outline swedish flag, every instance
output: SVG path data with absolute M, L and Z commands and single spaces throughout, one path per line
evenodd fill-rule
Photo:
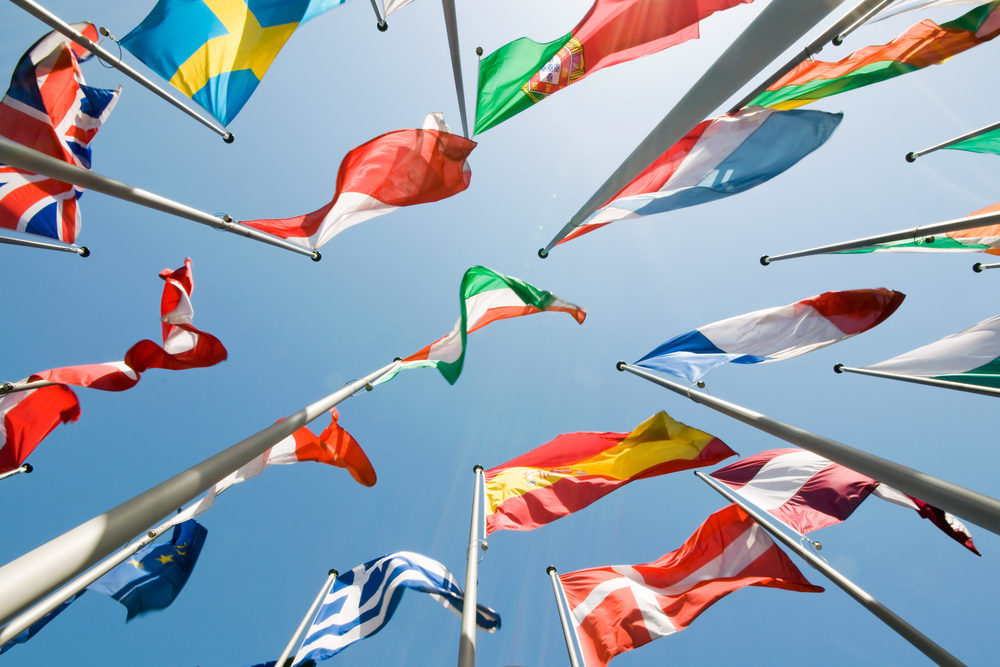
M 121 45 L 178 89 L 203 107 L 226 126 L 243 107 L 284 44 L 301 22 L 311 0 L 159 0 L 154 8 L 142 22 L 120 41 Z

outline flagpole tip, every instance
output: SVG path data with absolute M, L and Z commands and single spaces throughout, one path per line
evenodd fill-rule
M 321 261 L 322 257 L 321 253 L 318 251 L 314 251 L 310 256 L 310 257 L 312 261 L 317 262 Z
M 983 271 L 983 267 L 982 263 L 977 262 L 972 266 L 972 270 L 977 273 L 981 273 Z
M 388 28 L 388 23 L 384 20 L 382 20 L 377 23 L 377 27 L 378 31 L 382 32 L 386 32 Z
M 482 472 L 484 470 L 482 466 L 478 464 L 476 464 L 473 468 L 473 472 L 476 473 Z
M 224 143 L 228 144 L 232 144 L 234 142 L 235 138 L 232 132 L 227 131 L 225 135 L 222 136 Z
M 33 471 L 33 467 L 30 463 L 26 463 L 21 466 L 21 468 L 24 474 L 28 474 L 32 472 Z
M 557 573 L 557 569 L 553 565 L 549 565 L 546 569 L 546 573 L 550 575 L 554 573 Z
M 80 248 L 80 252 L 78 254 L 83 258 L 89 257 L 91 253 L 90 252 L 89 248 L 85 246 L 81 246 Z
M 914 152 L 910 152 L 906 154 L 905 158 L 906 162 L 911 163 L 912 163 L 916 161 L 917 157 Z
M 483 55 L 484 51 L 482 47 L 481 46 L 477 46 L 475 50 L 476 54 L 481 57 Z
M 841 35 L 836 35 L 831 41 L 834 46 L 841 46 L 843 43 L 844 39 Z
M 624 371 L 627 364 L 623 361 L 619 361 L 616 365 L 616 369 L 619 371 Z
M 331 576 L 335 577 L 339 576 L 339 574 L 338 570 L 331 568 L 328 572 L 328 576 Z
M 547 250 L 543 248 L 540 248 L 537 253 L 539 258 L 543 259 L 547 258 L 549 254 Z
M 770 256 L 764 255 L 760 257 L 759 261 L 762 266 L 768 266 L 771 262 Z
M 843 371 L 844 365 L 841 363 L 836 363 L 833 368 L 834 372 L 839 374 L 845 372 Z

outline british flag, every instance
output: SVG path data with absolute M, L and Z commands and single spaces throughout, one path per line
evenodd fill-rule
M 79 64 L 90 56 L 88 52 L 58 33 L 51 32 L 36 42 L 17 63 L 7 93 L 0 102 L 0 135 L 76 166 L 89 168 L 91 161 L 90 143 L 116 103 L 121 89 L 111 90 L 86 86 Z M 0 165 L 0 227 L 56 239 L 68 243 L 75 242 L 80 226 L 80 214 L 77 201 L 83 192 L 81 188 L 44 176 Z M 92 23 L 78 23 L 73 26 L 91 40 L 97 40 L 97 30 Z

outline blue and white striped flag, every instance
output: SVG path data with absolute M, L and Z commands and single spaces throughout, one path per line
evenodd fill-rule
M 387 555 L 360 565 L 338 577 L 319 610 L 294 661 L 296 665 L 308 659 L 318 661 L 331 657 L 353 643 L 376 633 L 389 621 L 405 588 L 428 593 L 451 610 L 460 615 L 464 598 L 463 593 L 454 577 L 441 563 L 422 555 L 404 551 Z M 478 604 L 476 621 L 479 628 L 492 632 L 500 627 L 501 620 L 499 614 L 487 607 Z

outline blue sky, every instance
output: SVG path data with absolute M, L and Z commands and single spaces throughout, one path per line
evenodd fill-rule
M 343 570 L 392 551 L 412 550 L 440 560 L 462 581 L 474 465 L 496 466 L 567 431 L 627 431 L 658 410 L 721 438 L 743 456 L 786 444 L 615 369 L 617 360 L 635 360 L 671 336 L 722 318 L 832 290 L 886 286 L 909 295 L 897 313 L 877 328 L 842 344 L 775 365 L 721 368 L 707 378 L 710 393 L 992 496 L 1000 457 L 988 436 L 990 398 L 831 372 L 834 362 L 864 366 L 997 315 L 995 273 L 973 274 L 978 255 L 828 256 L 759 266 L 761 256 L 963 216 L 1000 199 L 994 156 L 944 150 L 907 165 L 903 154 L 996 121 L 997 93 L 983 83 L 998 47 L 988 43 L 936 67 L 811 105 L 846 116 L 829 142 L 789 172 L 749 192 L 703 206 L 607 227 L 553 250 L 544 262 L 535 255 L 763 7 L 761 0 L 704 21 L 701 39 L 596 74 L 478 137 L 469 190 L 443 202 L 404 209 L 352 228 L 324 246 L 322 263 L 91 192 L 84 195 L 81 243 L 92 248 L 91 258 L 0 245 L 5 276 L 0 379 L 15 380 L 46 368 L 119 359 L 134 341 L 158 336 L 159 271 L 194 261 L 196 325 L 225 342 L 230 360 L 211 369 L 148 372 L 134 389 L 119 394 L 79 390 L 83 416 L 51 434 L 29 459 L 36 471 L 0 483 L 7 514 L 0 561 L 5 563 L 393 359 L 416 351 L 447 332 L 458 315 L 457 289 L 463 270 L 478 263 L 527 280 L 589 310 L 584 326 L 559 313 L 494 324 L 470 336 L 465 371 L 453 387 L 432 370 L 411 371 L 340 406 L 341 422 L 363 445 L 380 478 L 374 488 L 360 487 L 344 471 L 315 464 L 276 468 L 226 493 L 202 519 L 209 532 L 199 565 L 171 608 L 124 624 L 125 609 L 107 597 L 87 594 L 29 643 L 4 655 L 6 665 L 251 665 L 277 656 L 331 567 Z M 453 128 L 460 128 L 441 10 L 437 3 L 419 0 L 390 18 L 389 32 L 379 33 L 369 3 L 355 0 L 308 23 L 293 36 L 231 128 L 237 138 L 232 146 L 118 73 L 93 61 L 83 66 L 89 84 L 125 88 L 118 106 L 93 144 L 95 171 L 208 211 L 245 219 L 292 216 L 329 202 L 340 160 L 348 150 L 386 131 L 418 126 L 429 111 L 443 111 Z M 479 570 L 480 600 L 503 615 L 502 630 L 478 638 L 480 665 L 564 665 L 565 652 L 545 567 L 552 564 L 564 572 L 592 566 L 648 562 L 679 546 L 723 500 L 688 472 L 630 484 L 583 511 L 531 532 L 496 532 Z M 983 558 L 976 558 L 913 513 L 872 498 L 844 524 L 815 532 L 830 563 L 968 664 L 994 660 L 992 602 L 1000 592 L 992 563 L 1000 552 L 998 537 L 970 524 Z M 685 631 L 615 658 L 615 667 L 672 664 L 910 665 L 922 656 L 836 588 L 819 595 L 749 588 L 720 601 Z M 342 664 L 448 665 L 457 655 L 459 620 L 426 597 L 408 592 L 389 627 L 332 659 Z M 474 108 L 476 45 L 490 51 L 521 35 L 545 42 L 566 33 L 590 7 L 587 0 L 548 5 L 512 0 L 502 4 L 457 3 L 469 109 Z M 61 0 L 46 5 L 67 21 L 90 20 L 122 36 L 143 18 L 148 4 L 108 0 L 87 6 Z M 0 70 L 9 70 L 46 27 L 9 3 L 1 8 Z M 918 13 L 864 28 L 824 60 L 892 38 L 921 17 Z M 960 8 L 932 13 L 939 22 L 958 16 Z M 793 557 L 814 584 L 824 578 Z

